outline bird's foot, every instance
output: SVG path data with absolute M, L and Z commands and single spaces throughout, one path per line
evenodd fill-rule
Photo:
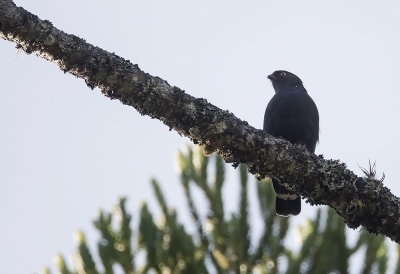
M 296 145 L 299 149 L 306 150 L 307 150 L 306 145 L 302 144 L 296 144 Z

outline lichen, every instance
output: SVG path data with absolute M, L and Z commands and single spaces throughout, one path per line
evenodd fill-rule
M 197 111 L 195 104 L 193 102 L 189 104 L 187 104 L 185 105 L 185 109 L 188 114 L 194 119 L 196 115 Z
M 48 35 L 44 41 L 44 44 L 48 46 L 51 45 L 53 45 L 55 41 L 55 37 L 54 36 L 50 34 L 51 35 Z
M 209 130 L 212 131 L 213 131 L 214 134 L 220 134 L 224 132 L 227 128 L 227 126 L 225 122 L 226 121 L 220 121 L 215 123 L 214 123 L 209 126 Z

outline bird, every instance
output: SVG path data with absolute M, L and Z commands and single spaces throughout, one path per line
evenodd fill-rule
M 287 140 L 293 144 L 306 149 L 310 152 L 314 153 L 316 145 L 319 140 L 319 113 L 316 105 L 305 89 L 302 81 L 299 77 L 292 73 L 284 70 L 277 70 L 268 76 L 275 91 L 274 95 L 269 102 L 265 111 L 263 129 L 269 134 L 275 137 L 280 137 Z M 300 196 L 284 187 L 278 179 L 272 176 L 273 187 L 276 194 L 275 209 L 277 215 L 283 216 L 298 215 L 301 211 L 301 201 Z

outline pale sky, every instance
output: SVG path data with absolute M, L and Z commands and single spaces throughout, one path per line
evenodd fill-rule
M 28 1 L 14 1 L 42 19 L 48 19 L 58 28 L 138 64 L 141 69 L 183 89 L 191 95 L 204 98 L 220 108 L 228 110 L 257 128 L 262 128 L 265 107 L 275 92 L 266 76 L 277 69 L 285 69 L 298 75 L 319 108 L 321 133 L 316 153 L 345 162 L 351 170 L 361 175 L 358 165 L 367 166 L 369 159 L 377 162 L 378 174 L 386 173 L 385 185 L 396 195 L 400 195 L 399 155 L 400 125 L 400 84 L 400 1 L 247 1 L 163 1 L 159 0 L 131 1 L 80 1 L 43 0 Z M 79 228 L 85 231 L 92 247 L 98 238 L 91 222 L 97 215 L 98 209 L 111 209 L 121 195 L 128 197 L 128 206 L 136 222 L 139 205 L 144 200 L 148 201 L 153 211 L 157 209 L 150 186 L 150 178 L 158 178 L 170 205 L 182 209 L 186 206 L 174 166 L 175 151 L 190 141 L 167 129 L 160 121 L 141 116 L 132 108 L 104 97 L 98 89 L 90 90 L 82 80 L 61 72 L 56 65 L 35 56 L 17 52 L 13 43 L 0 40 L 0 86 L 2 97 L 0 101 L 0 123 L 2 130 L 0 137 L 0 219 L 0 263 L 2 273 L 12 274 L 40 272 L 44 266 L 53 266 L 53 256 L 59 252 L 69 258 L 75 249 L 73 235 Z M 236 174 L 231 173 L 225 189 L 227 203 L 234 208 L 235 202 L 228 193 L 237 189 Z M 313 215 L 313 208 L 303 203 L 303 213 L 292 219 L 299 224 Z M 186 212 L 180 211 L 181 220 L 188 222 Z

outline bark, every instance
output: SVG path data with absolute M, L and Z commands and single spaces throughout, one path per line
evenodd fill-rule
M 17 6 L 10 0 L 0 0 L 0 35 L 3 39 L 16 43 L 16 47 L 29 54 L 33 53 L 58 65 L 61 70 L 83 79 L 90 88 L 99 87 L 102 93 L 111 99 L 118 99 L 124 104 L 134 107 L 140 114 L 161 120 L 168 127 L 189 138 L 196 144 L 202 145 L 207 153 L 216 152 L 228 162 L 236 166 L 240 163 L 246 164 L 250 172 L 260 179 L 270 176 L 278 177 L 289 188 L 300 194 L 312 204 L 325 204 L 336 210 L 350 228 L 362 226 L 369 232 L 383 234 L 400 244 L 400 201 L 380 181 L 356 176 L 353 172 L 347 169 L 346 165 L 336 160 L 326 160 L 321 156 L 310 153 L 292 145 L 287 141 L 273 137 L 241 120 L 228 111 L 221 110 L 204 99 L 191 96 L 180 89 L 170 85 L 164 80 L 141 71 L 137 65 L 114 54 L 101 49 L 74 35 L 67 34 L 56 28 L 48 20 L 42 20 L 22 8 Z

